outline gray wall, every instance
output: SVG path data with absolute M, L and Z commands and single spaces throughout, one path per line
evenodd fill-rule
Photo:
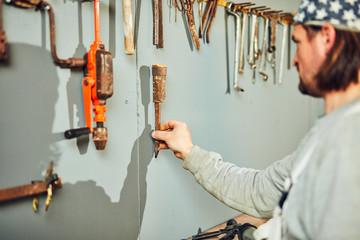
M 33 180 L 42 179 L 50 161 L 54 161 L 54 171 L 62 178 L 63 188 L 56 191 L 48 213 L 42 209 L 46 198 L 40 198 L 40 212 L 34 213 L 31 206 L 31 198 L 0 204 L 0 239 L 177 239 L 186 238 L 197 232 L 197 227 L 208 228 L 241 214 L 218 201 L 200 187 L 189 173 L 182 168 L 182 163 L 169 151 L 162 150 L 156 160 L 153 154 L 153 143 L 150 134 L 154 127 L 154 109 L 152 101 L 152 88 L 151 65 L 155 63 L 166 64 L 168 68 L 166 92 L 166 98 L 162 105 L 162 120 L 175 119 L 187 122 L 192 132 L 193 142 L 206 149 L 219 152 L 225 160 L 244 167 L 263 168 L 290 153 L 323 110 L 323 102 L 300 95 L 297 89 L 298 77 L 295 69 L 285 70 L 283 85 L 273 85 L 273 76 L 265 83 L 257 74 L 255 85 L 251 81 L 251 72 L 247 63 L 245 76 L 239 76 L 240 85 L 245 89 L 245 93 L 237 93 L 231 87 L 230 94 L 225 94 L 232 85 L 232 73 L 234 53 L 234 19 L 225 14 L 224 8 L 219 7 L 211 32 L 211 44 L 201 43 L 200 51 L 193 50 L 189 42 L 182 15 L 178 12 L 178 21 L 174 23 L 174 8 L 169 21 L 169 9 L 164 0 L 164 49 L 157 49 L 152 44 L 152 14 L 151 1 L 136 1 L 137 25 L 138 23 L 136 54 L 132 56 L 124 55 L 122 10 L 121 1 L 101 1 L 101 38 L 106 47 L 114 55 L 114 96 L 108 100 L 106 116 L 109 138 L 105 151 L 96 151 L 91 139 L 65 140 L 62 134 L 65 130 L 84 126 L 81 83 L 83 76 L 82 71 L 58 68 L 52 61 L 49 48 L 48 14 L 6 6 L 3 7 L 4 26 L 10 45 L 10 61 L 8 65 L 0 65 L 0 189 L 26 184 Z M 94 40 L 93 25 L 93 4 L 74 1 L 50 1 L 55 11 L 57 49 L 59 57 L 66 58 L 73 56 L 82 57 Z M 259 5 L 265 4 L 277 10 L 293 11 L 300 1 L 260 1 L 253 1 Z M 292 44 L 292 57 L 296 47 Z M 272 71 L 267 64 L 267 72 Z

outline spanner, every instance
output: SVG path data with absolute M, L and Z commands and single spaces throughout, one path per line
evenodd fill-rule
M 266 47 L 267 35 L 268 31 L 269 21 L 268 17 L 264 16 L 265 23 L 264 24 L 264 29 L 262 45 L 260 60 L 259 65 L 259 73 L 263 76 L 263 80 L 267 82 L 268 76 L 265 72 L 265 65 L 266 61 L 265 59 Z
M 285 62 L 285 46 L 287 41 L 290 24 L 292 24 L 292 15 L 289 13 L 285 13 L 281 14 L 281 19 L 280 23 L 283 27 L 282 39 L 281 52 L 280 60 L 279 73 L 279 77 L 278 84 L 282 84 L 283 73 Z M 287 42 L 288 46 L 290 45 L 290 42 Z M 290 55 L 290 53 L 287 54 Z
M 250 66 L 253 71 L 253 83 L 255 83 L 255 74 L 256 70 L 255 59 L 255 48 L 257 44 L 255 42 L 256 32 L 257 20 L 258 14 L 262 13 L 260 12 L 269 9 L 264 6 L 260 6 L 260 7 L 251 8 L 249 12 L 251 17 L 251 30 L 250 41 L 249 45 L 250 45 L 248 60 Z
M 240 24 L 241 18 L 236 12 L 233 8 L 233 3 L 228 3 L 226 7 L 227 12 L 231 15 L 235 17 L 235 29 L 236 27 L 235 36 L 235 47 L 234 66 L 234 84 L 233 86 L 235 90 L 240 91 L 244 91 L 238 84 L 238 70 L 237 72 L 239 56 L 240 42 Z
M 245 33 L 247 14 L 249 10 L 249 9 L 245 7 L 255 5 L 251 3 L 241 3 L 243 4 L 238 4 L 236 5 L 242 13 L 242 18 L 241 37 L 241 43 L 240 50 L 239 63 L 238 72 L 241 74 L 245 73 L 244 72 L 244 51 L 245 37 Z

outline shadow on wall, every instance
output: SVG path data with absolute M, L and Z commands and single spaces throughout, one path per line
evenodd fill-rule
M 58 150 L 53 148 L 52 143 L 57 142 L 63 138 L 58 134 L 52 134 L 52 129 L 55 116 L 55 112 L 54 107 L 58 98 L 58 90 L 59 80 L 57 76 L 56 68 L 51 57 L 50 52 L 43 48 L 22 44 L 9 44 L 9 64 L 0 66 L 0 109 L 1 113 L 0 124 L 0 186 L 18 184 L 18 182 L 24 184 L 23 179 L 29 179 L 27 177 L 40 176 L 41 172 L 48 167 L 50 161 L 54 161 L 55 168 L 60 154 Z
M 2 238 L 7 240 L 14 239 L 123 239 L 136 240 L 139 235 L 146 203 L 147 191 L 146 175 L 148 166 L 153 156 L 154 143 L 150 135 L 152 127 L 148 121 L 148 108 L 150 101 L 150 74 L 149 67 L 140 67 L 141 87 L 141 101 L 144 107 L 145 125 L 139 137 L 134 143 L 131 154 L 131 160 L 127 169 L 127 175 L 122 188 L 119 202 L 113 203 L 101 187 L 97 186 L 95 181 L 80 182 L 75 184 L 64 184 L 62 189 L 56 190 L 48 212 L 43 211 L 45 200 L 44 196 L 40 198 L 39 213 L 32 212 L 31 198 L 0 204 L 0 231 Z M 4 114 L 0 120 L 1 146 L 0 179 L 2 183 L 7 182 L 7 187 L 25 184 L 12 181 L 19 174 L 27 179 L 41 174 L 30 170 L 36 167 L 41 159 L 48 161 L 58 159 L 58 153 L 49 147 L 52 143 L 62 140 L 62 136 L 55 136 L 51 134 L 52 124 L 54 120 L 54 106 L 58 96 L 56 92 L 59 81 L 56 76 L 56 69 L 52 62 L 49 52 L 39 48 L 20 44 L 11 46 L 11 50 L 15 56 L 21 56 L 20 60 L 11 56 L 16 63 L 11 62 L 9 68 L 0 67 L 1 79 L 0 84 L 2 90 L 1 101 L 1 109 Z M 56 172 L 56 164 L 53 171 Z

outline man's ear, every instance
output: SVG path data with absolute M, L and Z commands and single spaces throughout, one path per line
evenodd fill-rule
M 322 27 L 321 32 L 323 39 L 323 43 L 325 48 L 326 54 L 330 52 L 330 51 L 333 47 L 335 42 L 336 36 L 336 31 L 333 25 L 329 23 L 325 23 Z

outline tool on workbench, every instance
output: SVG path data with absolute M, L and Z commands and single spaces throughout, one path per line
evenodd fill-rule
M 240 91 L 244 91 L 244 89 L 239 86 L 238 83 L 238 63 L 239 59 L 240 41 L 240 34 L 241 30 L 240 27 L 241 23 L 241 19 L 240 15 L 236 12 L 234 6 L 235 6 L 234 3 L 230 2 L 227 6 L 226 9 L 227 13 L 235 17 L 235 46 L 234 65 L 234 73 L 233 71 L 234 77 L 234 81 L 233 86 L 235 90 Z
M 40 10 L 42 11 L 47 10 L 49 13 L 49 18 L 50 36 L 51 54 L 56 64 L 57 64 L 61 67 L 72 68 L 78 68 L 83 67 L 86 63 L 85 59 L 79 58 L 74 58 L 62 59 L 58 58 L 56 51 L 55 25 L 54 14 L 53 8 L 52 7 L 48 2 L 40 0 L 10 0 L 5 3 L 18 7 L 23 8 L 33 8 L 36 10 Z
M 200 48 L 200 43 L 195 24 L 195 22 L 193 14 L 193 5 L 195 1 L 196 0 L 180 0 L 183 9 L 186 13 L 187 17 L 188 26 L 192 39 L 192 41 L 196 49 L 199 50 Z
M 256 227 L 248 223 L 240 224 L 237 223 L 235 219 L 232 219 L 228 220 L 225 228 L 217 231 L 211 232 L 199 233 L 196 235 L 192 236 L 191 240 L 199 240 L 211 238 L 216 237 L 220 235 L 225 235 L 218 239 L 223 240 L 229 240 L 234 239 L 237 234 L 238 238 L 238 239 L 245 240 L 250 240 L 254 239 L 253 236 L 253 232 L 255 231 Z
M 160 130 L 161 114 L 161 102 L 163 102 L 165 98 L 166 77 L 167 73 L 167 69 L 166 65 L 162 64 L 154 64 L 152 65 L 153 85 L 153 99 L 155 110 L 155 130 Z M 157 158 L 159 151 L 159 141 L 155 139 L 155 158 Z
M 6 35 L 4 30 L 3 29 L 2 9 L 3 0 L 0 0 L 0 62 L 7 62 L 9 57 L 9 49 Z
M 111 97 L 113 93 L 113 69 L 112 54 L 105 50 L 105 46 L 100 40 L 100 28 L 99 5 L 99 0 L 94 0 L 94 11 L 95 33 L 95 40 L 87 54 L 87 67 L 85 70 L 85 76 L 82 82 L 83 92 L 83 97 L 86 127 L 82 128 L 66 130 L 65 134 L 65 138 L 70 139 L 82 136 L 88 134 L 93 134 L 93 140 L 97 150 L 104 150 L 108 139 L 107 128 L 103 126 L 106 119 L 104 113 L 107 111 L 105 106 L 107 99 Z M 96 122 L 96 127 L 92 127 L 92 111 L 95 113 L 94 122 Z M 91 104 L 95 106 L 91 110 Z
M 43 193 L 47 193 L 46 203 L 44 208 L 46 212 L 50 205 L 52 198 L 54 190 L 62 187 L 61 180 L 57 174 L 53 173 L 53 162 L 51 161 L 49 166 L 46 172 L 45 179 L 44 181 L 34 181 L 30 184 L 21 186 L 13 187 L 0 190 L 0 202 L 4 202 L 26 197 L 33 196 L 33 208 L 35 212 L 38 211 L 38 196 Z
M 157 48 L 162 48 L 164 47 L 163 36 L 163 22 L 162 0 L 152 0 L 153 10 L 153 45 L 157 46 Z
M 123 0 L 122 3 L 123 9 L 124 29 L 124 39 L 125 53 L 128 55 L 133 55 L 134 53 L 134 36 L 133 29 L 132 10 L 132 5 L 131 0 Z

